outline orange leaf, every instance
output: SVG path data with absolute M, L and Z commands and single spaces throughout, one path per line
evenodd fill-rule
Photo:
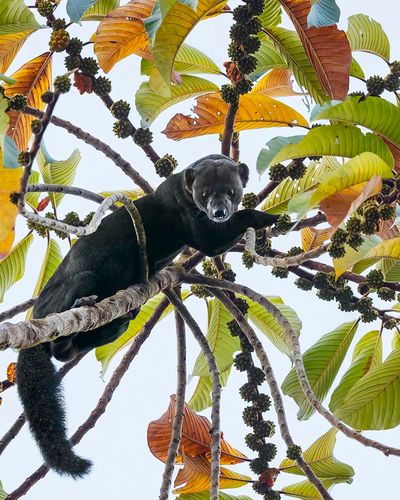
M 33 59 L 25 64 L 12 75 L 12 78 L 16 80 L 15 84 L 6 86 L 5 91 L 5 95 L 10 96 L 19 93 L 26 95 L 28 99 L 28 106 L 43 110 L 45 106 L 41 99 L 41 95 L 50 89 L 52 80 L 51 71 L 51 53 L 47 52 Z M 20 150 L 24 150 L 27 148 L 31 134 L 30 124 L 34 118 L 21 112 L 12 111 L 8 112 L 10 118 L 10 122 L 7 134 L 12 138 Z
M 251 91 L 253 93 L 260 93 L 268 95 L 271 97 L 278 97 L 302 95 L 302 93 L 295 92 L 293 89 L 293 82 L 291 78 L 292 74 L 290 70 L 286 68 L 275 68 L 270 71 L 258 81 Z
M 106 16 L 99 24 L 95 37 L 94 50 L 97 56 L 100 67 L 107 73 L 111 70 L 116 63 L 128 56 L 139 51 L 146 50 L 148 43 L 148 37 L 145 31 L 143 19 L 149 17 L 156 2 L 155 0 L 132 0 L 127 4 L 115 9 Z
M 399 233 L 398 227 L 394 224 L 394 220 L 388 220 L 386 221 L 380 221 L 379 224 L 379 237 L 383 240 L 387 240 L 392 239 L 398 237 Z
M 39 212 L 44 210 L 48 205 L 50 201 L 50 197 L 48 196 L 47 196 L 41 200 L 38 205 L 36 209 Z
M 12 33 L 0 36 L 0 73 L 5 73 L 10 65 L 14 59 L 16 55 L 26 40 L 32 32 L 32 30 L 16 33 Z
M 334 230 L 361 205 L 365 200 L 379 192 L 382 188 L 382 180 L 380 176 L 374 175 L 367 182 L 358 184 L 343 190 L 323 200 L 320 204 L 320 209 L 326 214 L 327 220 L 331 225 Z
M 323 87 L 328 95 L 333 99 L 343 100 L 347 95 L 349 87 L 349 72 L 352 59 L 351 50 L 348 40 L 344 31 L 338 29 L 336 25 L 314 28 L 316 27 L 308 28 L 307 19 L 311 6 L 310 0 L 279 0 L 285 9 L 293 23 L 298 33 L 307 54 L 314 68 Z
M 306 227 L 301 229 L 301 233 L 302 247 L 305 252 L 314 249 L 318 247 L 328 239 L 329 239 L 333 231 L 334 230 L 330 227 L 322 229 L 318 229 L 311 227 Z
M 307 127 L 308 123 L 302 115 L 292 108 L 266 95 L 251 93 L 240 97 L 239 106 L 233 130 L 238 131 L 261 128 L 292 126 L 300 126 Z M 210 134 L 221 134 L 223 131 L 225 118 L 228 106 L 221 98 L 219 93 L 208 93 L 197 98 L 194 110 L 198 117 L 185 115 L 178 113 L 170 120 L 163 132 L 168 138 L 176 140 Z
M 9 198 L 12 192 L 18 192 L 20 188 L 20 178 L 22 174 L 22 168 L 12 169 L 5 169 L 2 165 L 1 151 L 0 153 L 0 260 L 7 255 L 13 243 L 15 235 L 15 221 L 18 211 L 17 206 L 11 203 Z
M 182 436 L 179 448 L 179 455 L 176 462 L 182 462 L 182 454 L 193 456 L 200 455 L 205 455 L 210 451 L 211 441 L 211 423 L 206 417 L 196 414 L 189 406 L 185 404 L 182 431 Z M 168 449 L 171 437 L 171 430 L 175 413 L 176 397 L 174 394 L 170 399 L 170 403 L 166 412 L 157 420 L 151 422 L 148 427 L 147 435 L 148 445 L 151 452 L 161 461 L 165 462 L 168 454 Z M 232 447 L 223 439 L 221 439 L 221 463 L 226 464 L 233 464 L 241 462 L 247 457 L 240 452 Z
M 174 485 L 175 488 L 180 485 L 185 484 L 182 488 L 175 489 L 173 493 L 196 493 L 209 490 L 210 488 L 210 482 L 211 468 L 210 463 L 204 456 L 200 455 L 193 457 L 185 453 L 183 457 L 184 468 L 179 470 Z M 232 472 L 228 469 L 221 467 L 220 472 L 220 487 L 221 489 L 241 487 L 249 482 L 250 478 L 246 476 Z
M 10 383 L 15 384 L 16 378 L 16 364 L 17 363 L 13 362 L 9 364 L 7 368 L 7 379 Z

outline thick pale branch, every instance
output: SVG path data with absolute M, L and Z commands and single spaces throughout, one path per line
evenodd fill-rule
M 220 412 L 221 390 L 220 373 L 215 358 L 207 341 L 200 328 L 188 310 L 179 299 L 177 295 L 171 290 L 165 290 L 164 292 L 168 299 L 191 330 L 196 340 L 199 344 L 203 353 L 206 358 L 212 381 L 212 404 L 211 421 L 212 425 L 211 434 L 211 462 L 210 495 L 210 500 L 219 500 L 220 459 L 220 440 L 221 436 L 220 425 Z
M 41 192 L 60 193 L 67 194 L 80 197 L 100 204 L 105 200 L 104 196 L 81 188 L 64 185 L 52 184 L 31 184 L 27 186 L 27 192 Z M 108 209 L 114 210 L 118 207 L 112 206 Z

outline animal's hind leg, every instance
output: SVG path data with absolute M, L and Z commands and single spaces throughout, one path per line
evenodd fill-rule
M 81 353 L 90 351 L 92 349 L 112 342 L 121 336 L 125 332 L 129 325 L 129 322 L 136 317 L 140 309 L 138 308 L 121 317 L 114 320 L 109 323 L 88 332 L 81 332 L 72 340 L 73 347 Z

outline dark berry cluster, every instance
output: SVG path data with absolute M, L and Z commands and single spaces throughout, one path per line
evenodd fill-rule
M 79 226 L 88 225 L 90 221 L 94 214 L 93 212 L 87 215 L 83 221 L 81 221 L 77 213 L 72 211 L 66 214 L 64 218 L 61 222 L 75 227 Z M 41 224 L 28 221 L 27 225 L 30 230 L 35 231 L 42 237 L 47 237 L 48 233 L 51 229 Z M 67 238 L 68 234 L 57 230 L 53 230 L 56 235 L 62 239 Z M 54 213 L 48 213 L 44 214 L 46 218 L 55 219 Z
M 151 131 L 147 128 L 138 128 L 135 132 L 133 136 L 134 141 L 138 146 L 142 147 L 150 144 L 153 140 L 153 135 Z
M 154 166 L 157 174 L 161 177 L 165 177 L 165 178 L 172 174 L 177 165 L 177 162 L 175 158 L 174 158 L 170 155 L 167 154 L 155 162 Z
M 255 209 L 259 203 L 259 199 L 257 195 L 254 193 L 245 193 L 242 199 L 242 204 L 244 208 Z
M 256 253 L 261 256 L 269 256 L 271 253 L 271 240 L 267 238 L 265 230 L 260 230 L 256 232 L 256 236 L 255 249 Z
M 394 61 L 389 64 L 390 70 L 389 74 L 384 77 L 378 76 L 380 75 L 375 75 L 366 80 L 366 84 L 368 95 L 373 96 L 379 96 L 386 90 L 390 92 L 397 92 L 400 88 L 400 61 Z
M 347 281 L 341 277 L 336 279 L 335 275 L 322 272 L 317 272 L 311 279 L 303 278 L 299 278 L 295 283 L 300 289 L 309 290 L 314 286 L 317 290 L 317 295 L 321 300 L 330 301 L 336 300 L 340 310 L 349 312 L 355 310 L 357 300 L 350 286 L 348 286 Z

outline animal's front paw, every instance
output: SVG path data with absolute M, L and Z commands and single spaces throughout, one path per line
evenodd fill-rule
M 97 302 L 98 296 L 96 295 L 90 295 L 92 296 L 85 297 L 75 300 L 74 304 L 73 304 L 72 308 L 77 308 L 85 306 L 93 307 Z

